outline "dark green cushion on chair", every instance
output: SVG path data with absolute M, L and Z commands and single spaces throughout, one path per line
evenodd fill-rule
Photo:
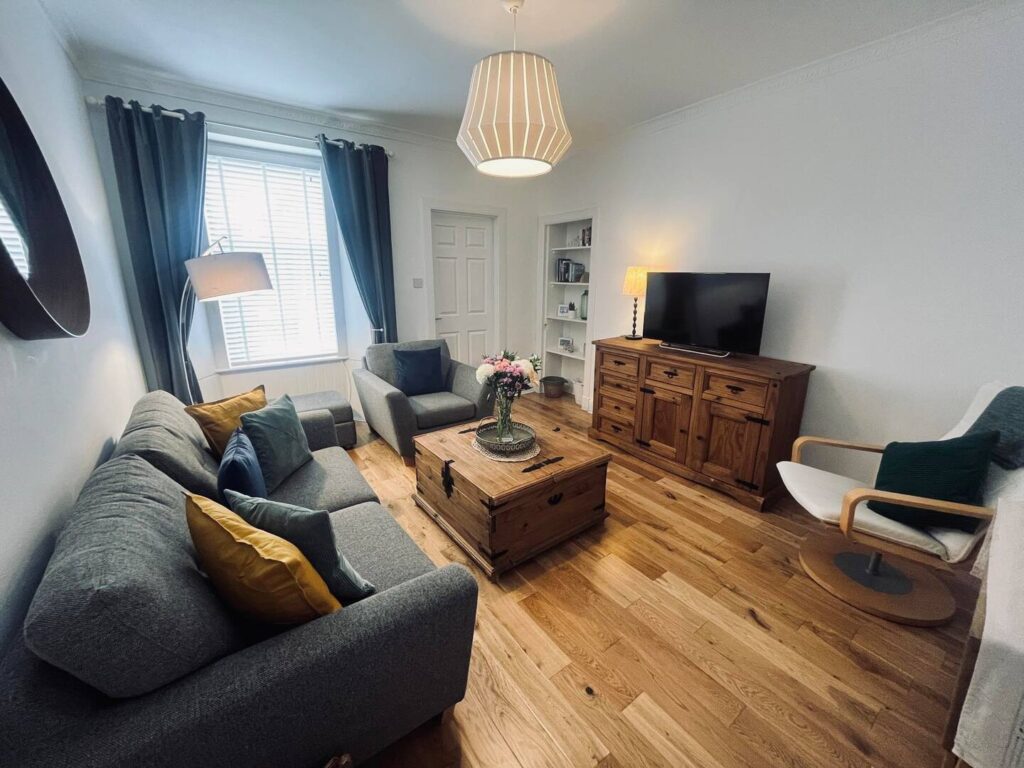
M 267 493 L 273 493 L 284 480 L 300 467 L 312 459 L 305 433 L 290 397 L 285 395 L 261 409 L 241 415 L 242 429 L 254 447 L 264 477 Z
M 431 348 L 414 350 L 394 350 L 396 385 L 406 396 L 413 396 L 441 392 L 445 387 L 440 346 Z
M 373 594 L 375 586 L 364 579 L 351 565 L 345 556 L 339 552 L 328 512 L 321 510 L 316 511 L 280 502 L 247 496 L 228 489 L 224 494 L 231 509 L 251 525 L 285 539 L 295 545 L 310 562 L 326 583 L 332 594 L 345 606 Z
M 982 501 L 982 492 L 993 450 L 999 438 L 999 432 L 985 432 L 946 440 L 915 443 L 894 442 L 887 445 L 883 453 L 875 485 L 875 489 L 978 506 Z M 931 526 L 959 529 L 974 533 L 981 521 L 975 518 L 904 506 L 887 502 L 869 501 L 867 506 L 878 514 L 916 528 Z

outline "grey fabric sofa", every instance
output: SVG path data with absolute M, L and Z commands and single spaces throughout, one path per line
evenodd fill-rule
M 481 419 L 493 413 L 494 397 L 491 389 L 477 382 L 474 367 L 451 359 L 447 344 L 443 339 L 377 344 L 367 347 L 362 369 L 354 371 L 353 378 L 365 418 L 369 426 L 378 434 L 409 464 L 414 458 L 413 436 L 439 429 L 463 422 Z M 394 350 L 426 349 L 440 346 L 446 390 L 441 392 L 408 397 L 396 387 Z
M 437 569 L 384 508 L 336 441 L 333 422 L 304 421 L 315 457 L 275 491 L 275 498 L 304 506 L 330 509 L 338 546 L 356 568 L 378 587 L 376 593 L 331 615 L 284 631 L 251 626 L 222 604 L 195 561 L 180 496 L 184 489 L 215 493 L 216 463 L 206 450 L 202 434 L 174 397 L 158 391 L 140 399 L 111 459 L 92 473 L 61 533 L 27 617 L 24 634 L 16 636 L 0 658 L 0 766 L 59 768 L 150 766 L 157 768 L 224 765 L 315 768 L 334 755 L 351 754 L 357 763 L 461 700 L 465 692 L 476 610 L 477 584 L 467 570 L 456 564 Z M 85 668 L 108 677 L 114 695 L 167 672 L 167 665 L 189 665 L 202 658 L 202 665 L 147 693 L 114 699 L 82 681 Z M 141 599 L 127 603 L 104 600 L 103 591 L 128 584 Z M 93 633 L 60 632 L 63 616 L 78 612 Z M 40 658 L 39 652 L 56 663 L 62 652 L 83 668 L 71 673 Z M 159 660 L 132 672 L 147 652 Z

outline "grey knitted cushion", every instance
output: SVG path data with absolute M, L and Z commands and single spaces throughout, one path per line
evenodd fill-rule
M 376 376 L 386 381 L 393 386 L 397 386 L 394 350 L 420 350 L 440 347 L 441 353 L 442 378 L 447 383 L 451 364 L 451 357 L 446 341 L 437 339 L 406 342 L 373 344 L 366 349 L 364 360 L 365 367 Z
M 31 604 L 24 625 L 25 643 L 33 653 L 114 698 L 144 694 L 179 678 L 244 645 L 242 629 L 227 612 L 198 566 L 185 519 L 182 488 L 138 456 L 121 456 L 102 465 L 90 476 L 57 540 L 55 550 Z
M 999 431 L 999 439 L 992 453 L 992 460 L 1003 468 L 1011 471 L 1024 467 L 1024 386 L 1007 387 L 997 394 L 971 427 L 967 430 L 966 435 L 995 431 Z
M 113 453 L 113 458 L 131 453 L 140 456 L 169 477 L 190 491 L 212 498 L 217 498 L 217 476 L 219 464 L 208 450 L 205 438 L 197 423 L 185 413 L 183 403 L 169 393 L 160 390 L 144 395 L 136 404 L 127 425 Z

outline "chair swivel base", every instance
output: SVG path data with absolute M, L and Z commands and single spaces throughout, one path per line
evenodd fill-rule
M 955 600 L 949 590 L 928 567 L 888 554 L 881 558 L 877 551 L 836 534 L 814 534 L 806 538 L 800 548 L 800 560 L 804 570 L 816 583 L 839 599 L 870 614 L 898 623 L 919 626 L 935 626 L 947 623 L 952 619 L 956 608 Z

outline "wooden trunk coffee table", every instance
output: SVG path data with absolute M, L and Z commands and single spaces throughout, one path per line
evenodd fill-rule
M 549 427 L 538 432 L 539 455 L 523 462 L 500 462 L 489 459 L 473 447 L 474 430 L 465 424 L 415 437 L 416 501 L 491 578 L 491 579 L 606 518 L 605 495 L 607 466 L 612 457 L 608 451 L 578 436 Z

